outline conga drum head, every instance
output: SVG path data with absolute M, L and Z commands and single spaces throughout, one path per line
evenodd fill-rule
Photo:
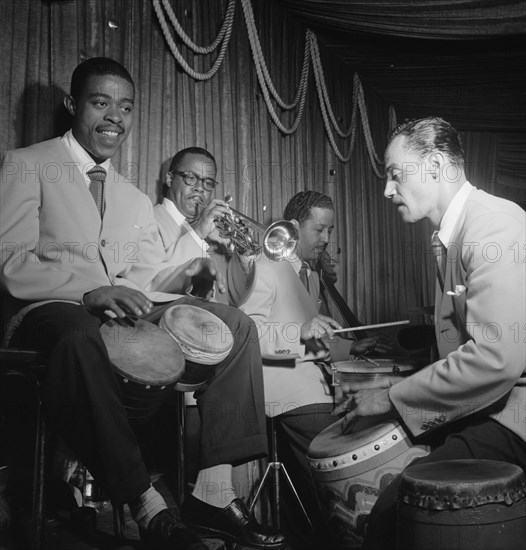
M 346 548 L 359 548 L 363 542 L 370 512 L 383 489 L 408 465 L 416 459 L 429 453 L 428 449 L 422 446 L 413 445 L 405 431 L 398 422 L 390 420 L 379 421 L 379 417 L 363 417 L 353 426 L 354 432 L 346 435 L 342 431 L 343 418 L 339 420 L 324 430 L 312 441 L 307 453 L 307 457 L 323 517 L 337 545 Z
M 373 361 L 379 365 L 377 366 L 368 361 L 362 359 L 341 361 L 333 363 L 334 367 L 338 372 L 359 375 L 371 376 L 380 375 L 406 375 L 416 371 L 416 364 L 405 361 L 396 361 L 392 359 L 384 358 L 375 358 Z
M 179 344 L 186 359 L 199 364 L 208 365 L 218 364 L 228 356 L 233 346 L 233 337 L 227 325 L 218 317 L 212 313 L 202 308 L 187 304 L 181 304 L 168 307 L 158 325 L 163 329 Z
M 181 348 L 166 332 L 150 322 L 139 319 L 130 324 L 117 320 L 109 320 L 100 327 L 100 331 L 121 388 L 123 403 L 130 422 L 135 425 L 140 425 L 150 420 L 159 409 L 183 374 L 185 366 L 185 360 Z
M 417 363 L 406 360 L 402 361 L 386 358 L 374 358 L 376 365 L 362 359 L 333 362 L 334 376 L 336 382 L 335 391 L 335 397 L 337 404 L 344 398 L 346 394 L 357 391 L 361 389 L 369 389 L 377 387 L 386 387 L 417 371 Z
M 180 346 L 164 331 L 152 323 L 139 319 L 134 322 L 132 327 L 114 320 L 108 321 L 101 326 L 100 331 L 107 348 L 110 359 L 119 373 L 124 377 L 148 385 L 166 385 L 178 380 L 184 371 L 184 357 Z
M 423 548 L 434 550 L 445 548 L 456 550 L 502 550 L 523 550 L 526 537 L 526 479 L 523 469 L 514 464 L 492 460 L 472 459 L 456 459 L 412 465 L 402 473 L 399 487 L 397 513 L 397 547 L 412 550 Z

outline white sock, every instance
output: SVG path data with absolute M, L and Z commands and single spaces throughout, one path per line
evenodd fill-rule
M 136 501 L 129 503 L 130 512 L 133 518 L 141 528 L 147 529 L 150 522 L 159 512 L 167 508 L 166 502 L 159 492 L 151 485 Z
M 233 469 L 231 464 L 222 464 L 207 468 L 199 471 L 194 489 L 192 495 L 198 499 L 203 501 L 210 505 L 221 508 L 227 507 L 236 497 L 233 487 L 232 473 Z

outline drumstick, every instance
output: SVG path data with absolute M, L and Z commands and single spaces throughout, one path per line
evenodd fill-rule
M 377 362 L 363 355 L 359 356 L 359 357 L 367 362 L 368 362 L 373 365 L 378 367 L 381 366 L 380 363 Z
M 111 319 L 117 322 L 125 323 L 129 326 L 135 326 L 135 322 L 138 318 L 132 318 L 128 316 L 127 316 L 123 318 L 119 318 L 112 310 L 106 309 L 104 312 L 105 315 Z
M 332 332 L 339 333 L 351 331 L 353 332 L 358 331 L 378 328 L 390 326 L 394 326 L 398 325 L 407 324 L 411 321 L 408 320 L 404 320 L 400 321 L 386 323 L 382 323 L 373 325 L 368 325 L 356 327 L 337 329 Z

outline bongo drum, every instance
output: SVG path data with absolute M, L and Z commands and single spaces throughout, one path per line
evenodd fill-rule
M 334 377 L 336 385 L 335 388 L 335 396 L 336 402 L 340 401 L 345 393 L 353 392 L 353 384 L 360 385 L 364 383 L 370 388 L 381 386 L 383 381 L 388 377 L 393 377 L 401 379 L 413 373 L 417 370 L 418 366 L 417 362 L 405 361 L 398 361 L 391 359 L 384 358 L 376 359 L 375 357 L 374 361 L 377 365 L 362 359 L 341 361 L 333 363 Z
M 121 387 L 123 395 L 123 403 L 130 421 L 135 424 L 142 424 L 149 420 L 157 411 L 184 372 L 184 357 L 180 347 L 167 333 L 152 323 L 139 319 L 127 325 L 123 320 L 111 319 L 100 327 L 101 334 Z
M 498 461 L 465 459 L 412 465 L 402 473 L 400 480 L 397 521 L 397 548 L 405 550 L 514 550 L 523 549 L 526 539 L 526 483 L 524 471 L 516 465 Z
M 167 331 L 170 335 L 180 346 L 186 360 L 203 365 L 216 365 L 225 359 L 231 351 L 233 343 L 233 337 L 227 325 L 218 317 L 209 311 L 192 305 L 180 304 L 168 308 L 159 322 L 159 327 Z
M 382 490 L 408 465 L 416 459 L 428 454 L 429 450 L 426 446 L 413 445 L 408 436 L 397 421 L 389 421 L 378 424 L 378 418 L 364 417 L 358 420 L 353 434 L 342 434 L 342 418 L 318 434 L 309 447 L 307 456 L 321 511 L 325 521 L 329 528 L 335 543 L 344 548 L 361 548 L 370 512 Z

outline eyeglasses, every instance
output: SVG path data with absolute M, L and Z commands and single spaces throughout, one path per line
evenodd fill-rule
M 185 184 L 189 186 L 195 186 L 198 182 L 202 182 L 203 186 L 206 191 L 211 191 L 217 186 L 219 182 L 212 178 L 206 177 L 200 177 L 195 173 L 191 171 L 171 171 L 175 174 L 179 175 L 182 179 Z

